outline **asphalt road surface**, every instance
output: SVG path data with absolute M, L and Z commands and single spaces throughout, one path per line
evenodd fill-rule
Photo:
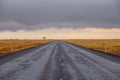
M 66 43 L 62 41 L 55 41 L 51 43 L 43 46 L 40 46 L 36 48 L 25 51 L 19 52 L 17 54 L 11 55 L 1 58 L 0 59 L 0 80 L 120 80 L 120 58 L 118 57 L 107 55 L 103 55 L 105 54 L 93 51 L 90 51 L 86 49 L 73 45 Z M 23 54 L 24 55 L 19 55 L 19 54 Z

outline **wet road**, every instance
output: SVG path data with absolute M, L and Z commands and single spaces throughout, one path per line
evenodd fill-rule
M 24 55 L 18 57 L 13 59 L 13 58 L 8 61 L 5 61 L 4 63 L 5 58 L 4 60 L 0 59 L 0 62 L 2 62 L 2 64 L 0 64 L 0 80 L 120 80 L 120 64 L 118 60 L 111 60 L 100 56 L 95 54 L 96 52 L 92 52 L 88 51 L 85 49 L 69 44 L 62 41 L 56 41 L 51 43 L 26 52 L 19 52 L 19 54 L 22 53 L 20 54 L 24 53 Z M 112 59 L 112 57 L 110 58 Z

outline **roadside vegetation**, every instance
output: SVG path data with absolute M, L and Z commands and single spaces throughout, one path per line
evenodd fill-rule
M 52 40 L 0 40 L 0 56 L 6 55 L 11 53 L 14 52 L 18 51 L 29 48 L 34 47 L 39 45 L 46 44 L 50 42 L 52 42 Z
M 90 49 L 106 52 L 104 53 L 108 53 L 116 55 L 120 55 L 120 40 L 64 40 L 67 42 L 77 45 L 85 47 Z

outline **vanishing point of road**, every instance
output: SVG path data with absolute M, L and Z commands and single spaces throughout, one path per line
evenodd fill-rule
M 2 57 L 0 57 L 0 80 L 120 80 L 120 58 L 115 56 L 109 55 L 99 52 L 94 51 L 77 46 L 61 41 L 54 41 L 54 42 L 44 45 L 33 48 L 26 50 L 18 52 L 17 53 Z

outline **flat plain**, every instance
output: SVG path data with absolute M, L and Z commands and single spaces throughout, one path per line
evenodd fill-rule
M 81 40 L 77 39 L 75 40 L 64 40 L 67 42 L 77 45 L 91 49 L 105 52 L 106 53 L 108 53 L 116 55 L 120 55 L 120 40 L 116 40 L 108 39 L 104 40 L 106 39 L 102 40 L 103 39 L 99 40 L 101 39 L 95 40 L 97 39 L 93 40 Z
M 25 49 L 33 47 L 44 44 L 51 42 L 53 40 L 0 40 L 0 56 L 1 56 L 9 54 L 13 52 L 19 51 Z

